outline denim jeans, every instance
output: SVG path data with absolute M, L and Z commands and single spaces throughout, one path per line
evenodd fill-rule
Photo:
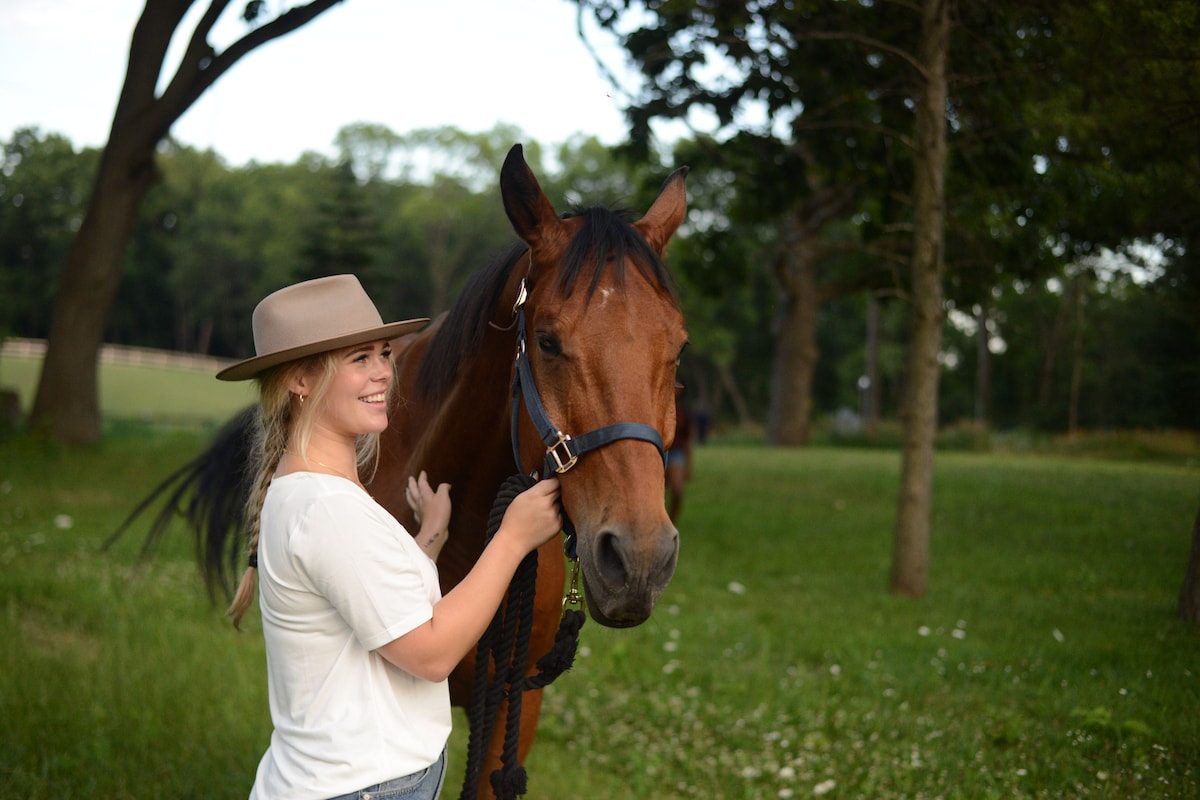
M 424 770 L 333 798 L 330 800 L 436 800 L 439 796 L 444 781 L 446 769 L 446 753 L 445 748 L 438 760 Z

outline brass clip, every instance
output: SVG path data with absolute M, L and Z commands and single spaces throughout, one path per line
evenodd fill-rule
M 569 586 L 562 602 L 562 612 L 565 613 L 569 606 L 575 606 L 581 611 L 585 610 L 585 599 L 579 587 L 579 577 L 580 563 L 578 559 L 571 559 L 572 565 Z

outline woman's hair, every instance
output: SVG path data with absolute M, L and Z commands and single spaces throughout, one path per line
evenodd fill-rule
M 261 513 L 267 490 L 286 448 L 303 459 L 326 395 L 346 348 L 317 354 L 273 367 L 256 377 L 260 402 L 250 450 L 249 473 L 253 481 L 247 500 L 244 516 L 250 564 L 243 574 L 228 612 L 236 628 L 253 601 L 257 586 L 256 575 Z M 372 476 L 378 463 L 379 433 L 359 435 L 356 441 L 356 458 L 359 474 Z M 308 395 L 301 397 L 293 394 L 288 388 L 292 377 L 298 371 L 312 376 L 312 388 Z M 388 399 L 389 407 L 394 407 L 393 399 L 396 383 L 393 379 L 389 386 Z

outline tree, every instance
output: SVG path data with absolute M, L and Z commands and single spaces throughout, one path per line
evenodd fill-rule
M 312 0 L 257 25 L 265 4 L 259 0 L 249 0 L 242 15 L 253 27 L 242 37 L 219 53 L 208 41 L 209 34 L 230 0 L 213 0 L 198 22 L 175 74 L 160 94 L 157 89 L 164 68 L 167 48 L 195 0 L 148 0 L 132 36 L 126 75 L 83 220 L 68 252 L 54 303 L 47 348 L 29 423 L 69 446 L 95 443 L 101 430 L 96 363 L 105 327 L 120 281 L 122 258 L 143 198 L 159 178 L 154 149 L 167 135 L 172 125 L 218 78 L 249 52 L 308 23 L 341 0 Z
M 899 497 L 889 587 L 894 593 L 917 597 L 926 594 L 928 580 L 930 519 L 932 511 L 934 446 L 938 419 L 939 357 L 943 326 L 943 288 L 945 221 L 945 172 L 947 156 L 947 69 L 950 39 L 949 0 L 923 0 L 921 18 L 921 32 L 916 61 L 922 75 L 922 87 L 917 100 L 915 121 L 914 228 L 911 274 L 912 329 L 908 349 L 905 398 L 903 411 L 904 435 Z

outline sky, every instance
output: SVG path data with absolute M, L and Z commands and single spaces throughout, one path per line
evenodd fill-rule
M 500 122 L 515 125 L 544 146 L 560 143 L 577 134 L 593 135 L 611 145 L 625 138 L 620 92 L 614 90 L 577 34 L 576 5 L 568 0 L 345 0 L 295 32 L 261 46 L 233 66 L 173 125 L 172 136 L 187 145 L 216 151 L 233 166 L 251 161 L 292 163 L 306 150 L 332 155 L 335 135 L 341 127 L 354 122 L 380 123 L 397 133 L 447 125 L 471 132 L 487 131 Z M 0 141 L 25 125 L 66 136 L 77 148 L 104 145 L 124 76 L 130 37 L 143 6 L 142 0 L 0 0 Z M 612 37 L 592 27 L 588 37 L 606 64 L 631 88 L 622 52 Z M 233 0 L 210 41 L 221 50 L 244 31 L 237 18 L 246 1 Z M 168 60 L 170 75 L 184 42 L 174 41 Z

